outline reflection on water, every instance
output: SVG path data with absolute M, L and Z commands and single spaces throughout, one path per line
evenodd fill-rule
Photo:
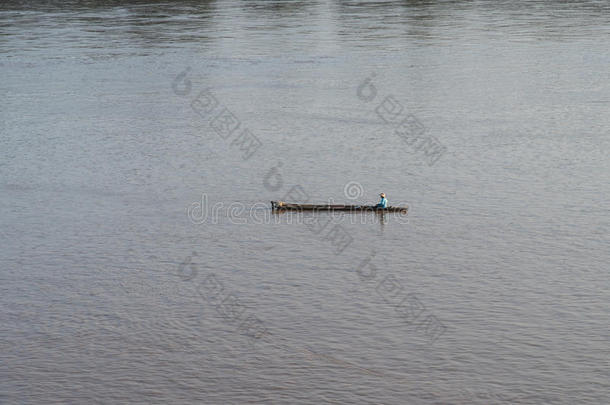
M 609 138 L 608 38 L 610 6 L 606 1 L 227 1 L 89 1 L 1 2 L 0 7 L 0 89 L 0 246 L 0 402 L 214 403 L 563 403 L 608 404 L 607 274 L 609 217 L 606 205 Z M 407 217 L 391 213 L 293 215 L 271 212 L 267 202 L 296 195 L 297 185 L 309 201 L 372 205 L 383 190 L 392 205 L 409 205 Z M 442 157 L 429 164 L 430 151 L 397 134 L 384 118 L 397 111 L 417 119 L 416 126 L 445 148 Z M 203 116 L 205 98 L 210 93 L 218 102 L 216 115 Z M 217 117 L 231 113 L 236 128 L 221 125 Z

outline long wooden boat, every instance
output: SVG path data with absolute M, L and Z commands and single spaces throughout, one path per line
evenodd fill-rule
M 272 209 L 278 211 L 285 210 L 308 211 L 338 211 L 359 212 L 364 211 L 387 212 L 394 212 L 407 213 L 409 207 L 405 206 L 391 206 L 384 208 L 379 208 L 375 206 L 360 205 L 328 204 L 302 204 L 288 203 L 280 201 L 271 201 Z

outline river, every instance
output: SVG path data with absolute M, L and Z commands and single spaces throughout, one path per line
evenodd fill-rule
M 298 1 L 139 1 L 2 2 L 0 6 L 0 247 L 0 403 L 149 403 L 576 404 L 610 403 L 609 366 L 610 156 L 610 4 L 605 1 Z M 274 214 L 269 200 L 374 204 L 384 191 L 391 205 L 409 205 L 408 214 Z

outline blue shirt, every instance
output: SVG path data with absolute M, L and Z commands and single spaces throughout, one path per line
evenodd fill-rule
M 380 201 L 377 205 L 378 208 L 387 208 L 387 199 L 384 197 L 382 197 Z

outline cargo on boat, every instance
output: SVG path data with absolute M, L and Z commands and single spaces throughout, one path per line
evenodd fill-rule
M 387 212 L 394 212 L 407 213 L 409 207 L 405 206 L 397 206 L 395 207 L 391 206 L 384 208 L 380 208 L 375 206 L 359 205 L 329 204 L 302 204 L 288 203 L 280 201 L 271 201 L 272 209 L 273 210 L 315 211 L 337 211 L 360 212 L 364 211 Z

